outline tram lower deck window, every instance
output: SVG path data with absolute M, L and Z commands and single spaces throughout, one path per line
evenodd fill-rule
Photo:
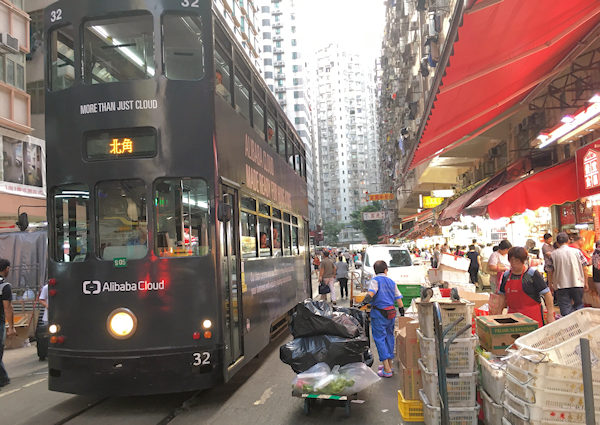
M 60 262 L 80 262 L 86 260 L 89 254 L 89 190 L 87 186 L 83 185 L 68 185 L 59 187 L 54 190 L 53 214 L 54 224 L 54 260 Z
M 157 212 L 155 250 L 156 254 L 162 257 L 178 257 L 201 256 L 207 255 L 209 251 L 208 229 L 209 223 L 209 209 L 208 188 L 206 182 L 201 179 L 184 178 L 178 179 L 171 178 L 157 180 L 154 189 L 154 198 L 155 208 Z

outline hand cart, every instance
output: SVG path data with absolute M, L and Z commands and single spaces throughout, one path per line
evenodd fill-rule
M 322 400 L 327 403 L 332 405 L 335 407 L 343 407 L 346 416 L 350 416 L 351 408 L 351 401 L 358 399 L 358 394 L 346 395 L 330 395 L 306 393 L 298 394 L 296 393 L 292 393 L 292 396 L 302 398 L 304 399 L 304 405 L 303 410 L 306 415 L 310 415 L 311 408 L 318 400 Z

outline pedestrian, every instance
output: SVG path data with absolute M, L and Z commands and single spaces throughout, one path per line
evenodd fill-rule
M 334 284 L 334 279 L 336 275 L 336 268 L 333 262 L 329 257 L 329 252 L 324 250 L 323 254 L 323 258 L 320 264 L 319 273 L 319 281 L 328 286 L 329 286 L 330 290 L 331 302 L 336 305 L 337 296 L 336 296 Z M 320 294 L 323 301 L 327 301 L 327 294 Z
M 482 250 L 478 243 L 477 244 L 477 239 L 473 239 L 472 241 L 472 245 L 475 247 L 475 251 L 480 255 Z
M 588 289 L 587 277 L 584 269 L 588 264 L 586 259 L 580 250 L 568 246 L 569 237 L 564 231 L 557 235 L 556 241 L 559 247 L 552 252 L 550 258 L 550 262 L 553 272 L 553 283 L 558 304 L 560 310 L 561 316 L 565 316 L 576 310 L 583 308 L 583 292 Z
M 498 291 L 498 287 L 501 279 L 504 272 L 510 269 L 510 263 L 508 259 L 508 252 L 512 245 L 508 240 L 503 240 L 499 243 L 497 251 L 493 252 L 488 261 L 488 269 L 490 273 L 490 285 L 492 293 L 496 294 Z
M 10 383 L 10 381 L 2 360 L 6 336 L 16 335 L 16 330 L 14 326 L 14 317 L 12 303 L 12 289 L 10 284 L 6 280 L 10 270 L 10 261 L 4 259 L 0 259 L 0 297 L 3 303 L 0 303 L 0 325 L 2 328 L 0 332 L 0 388 Z M 8 328 L 6 328 L 5 322 L 8 322 Z
M 433 254 L 431 262 L 432 268 L 438 268 L 441 254 L 440 248 L 440 244 L 436 243 L 434 247 Z
M 553 292 L 552 281 L 552 270 L 550 264 L 551 261 L 550 256 L 554 250 L 553 241 L 553 237 L 549 232 L 543 235 L 544 240 L 544 244 L 542 246 L 542 255 L 544 263 L 544 270 L 546 274 L 546 280 L 549 288 Z
M 584 247 L 585 240 L 579 235 L 575 234 L 571 236 L 571 242 L 569 246 L 574 248 L 580 250 L 584 257 L 585 257 L 588 264 L 591 264 L 591 258 L 585 250 Z
M 369 283 L 368 293 L 361 305 L 371 304 L 372 308 L 371 313 L 371 326 L 373 338 L 378 351 L 379 359 L 382 364 L 377 374 L 381 377 L 389 378 L 393 376 L 392 368 L 392 363 L 395 354 L 394 347 L 394 335 L 395 317 L 396 313 L 394 303 L 397 302 L 400 315 L 404 316 L 404 309 L 402 301 L 402 296 L 395 282 L 387 276 L 388 267 L 385 261 L 379 260 L 374 263 L 373 267 L 376 275 Z
M 527 265 L 528 255 L 527 250 L 522 247 L 512 247 L 508 252 L 508 257 L 510 264 L 510 270 L 504 271 L 501 281 L 498 293 L 501 298 L 498 310 L 490 313 L 493 314 L 502 314 L 504 307 L 508 307 L 508 313 L 520 313 L 538 322 L 540 328 L 546 323 L 554 322 L 554 303 L 552 295 L 542 275 L 536 269 L 531 268 Z M 541 303 L 543 297 L 547 310 L 546 322 L 543 319 L 543 307 Z
M 600 241 L 595 242 L 595 249 L 592 256 L 592 262 L 593 280 L 596 291 L 599 296 L 600 294 Z
M 335 265 L 336 269 L 336 279 L 338 280 L 340 287 L 340 298 L 348 298 L 348 282 L 349 262 L 345 261 L 344 257 L 340 255 Z
M 313 262 L 314 271 L 317 276 L 319 275 L 319 270 L 321 262 L 319 255 L 316 252 L 315 255 L 313 257 Z
M 40 304 L 44 307 L 44 312 L 42 316 L 41 322 L 39 322 L 36 331 L 36 345 L 38 357 L 40 361 L 44 361 L 47 356 L 48 346 L 48 311 L 49 305 L 48 288 L 48 284 L 45 284 L 40 292 L 38 300 Z
M 476 246 L 473 244 L 469 246 L 469 250 L 466 255 L 466 256 L 470 261 L 469 269 L 468 270 L 470 277 L 470 282 L 475 285 L 479 284 L 478 283 L 478 275 L 481 265 L 481 259 L 480 255 L 476 250 Z

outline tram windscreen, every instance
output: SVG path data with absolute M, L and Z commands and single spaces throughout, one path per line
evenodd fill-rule
M 156 254 L 162 257 L 174 257 L 203 256 L 208 254 L 209 250 L 208 230 L 209 216 L 209 204 L 207 183 L 203 180 L 187 178 L 175 179 L 159 179 L 155 185 L 154 196 L 154 202 L 157 215 L 155 247 Z
M 98 84 L 130 80 L 149 79 L 155 75 L 154 51 L 154 29 L 152 15 L 148 14 L 89 21 L 84 24 L 83 31 L 83 44 L 84 50 L 83 67 L 84 81 L 88 84 Z

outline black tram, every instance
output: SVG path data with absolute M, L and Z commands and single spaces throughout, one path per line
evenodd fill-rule
M 50 305 L 49 389 L 69 393 L 122 395 L 164 393 L 207 388 L 226 381 L 267 345 L 274 329 L 310 291 L 305 151 L 296 132 L 209 0 L 63 0 L 52 5 L 45 11 L 47 48 L 46 131 L 47 135 Z

